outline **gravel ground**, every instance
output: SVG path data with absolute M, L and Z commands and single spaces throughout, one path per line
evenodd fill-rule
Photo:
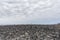
M 60 40 L 60 29 L 56 28 L 55 25 L 8 25 L 10 26 L 7 25 L 5 26 L 0 26 L 0 40 Z

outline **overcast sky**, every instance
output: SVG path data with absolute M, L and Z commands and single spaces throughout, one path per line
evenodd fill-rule
M 60 0 L 0 0 L 0 24 L 4 24 L 2 25 L 7 24 L 51 24 L 60 23 Z

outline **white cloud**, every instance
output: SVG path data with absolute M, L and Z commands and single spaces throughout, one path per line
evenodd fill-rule
M 50 0 L 46 1 L 42 0 L 44 1 L 40 0 L 42 1 L 36 0 L 31 0 L 33 1 L 27 0 L 0 0 L 0 24 L 5 24 L 7 21 L 7 24 L 10 23 L 20 22 L 21 23 L 34 20 L 38 19 L 41 20 L 46 20 L 44 19 L 49 20 L 59 19 L 60 17 L 60 7 L 59 3 L 60 1 L 58 0 Z

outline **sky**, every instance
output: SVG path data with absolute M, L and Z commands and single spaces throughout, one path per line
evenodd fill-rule
M 53 24 L 60 23 L 60 0 L 0 0 L 0 25 L 14 24 Z

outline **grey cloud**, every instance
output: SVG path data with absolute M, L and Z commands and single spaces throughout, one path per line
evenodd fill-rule
M 3 23 L 8 22 L 12 22 L 15 21 L 13 22 L 21 21 L 19 22 L 28 21 L 39 19 L 41 20 L 48 19 L 56 19 L 60 18 L 60 4 L 59 6 L 60 1 L 58 0 L 31 0 L 33 1 L 29 0 L 0 0 L 0 22 Z

